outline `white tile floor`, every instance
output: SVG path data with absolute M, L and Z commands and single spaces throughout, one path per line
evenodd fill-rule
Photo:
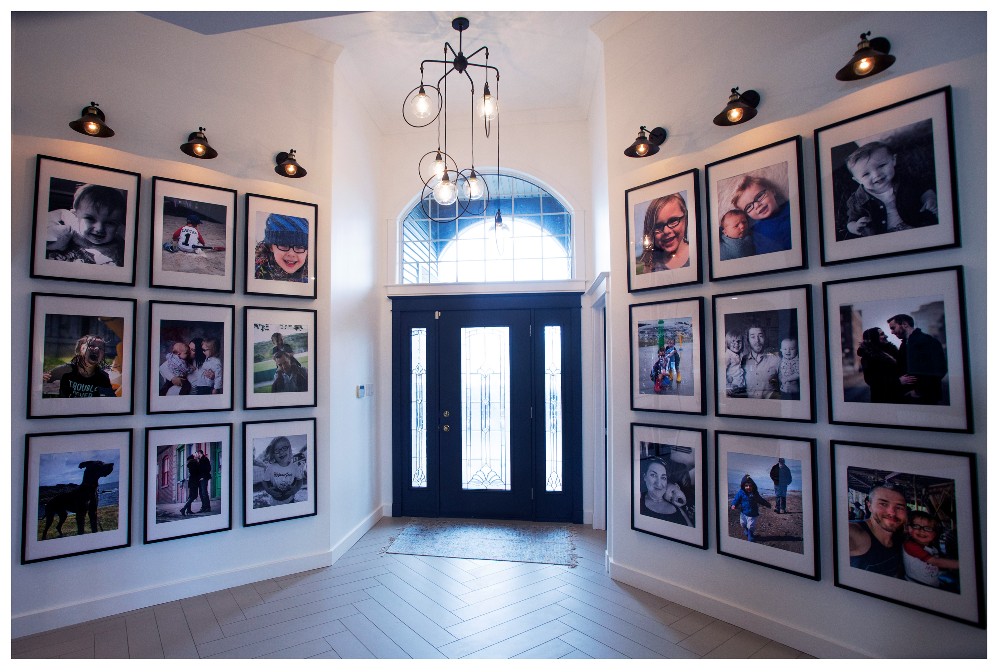
M 793 658 L 810 656 L 773 641 L 610 579 L 604 572 L 605 533 L 575 525 L 578 567 L 386 554 L 384 550 L 409 519 L 383 519 L 331 567 L 269 580 L 130 612 L 12 641 L 12 658 L 420 658 Z

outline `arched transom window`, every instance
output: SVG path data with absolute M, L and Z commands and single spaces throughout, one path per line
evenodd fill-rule
M 404 217 L 400 229 L 400 276 L 403 284 L 522 282 L 572 279 L 572 216 L 565 204 L 542 187 L 520 177 L 494 174 L 486 176 L 491 200 L 488 212 L 474 216 L 463 216 L 451 222 L 439 222 L 429 219 L 418 202 Z M 426 206 L 430 213 L 440 212 L 430 209 L 437 206 L 432 200 Z M 501 214 L 502 225 L 495 224 L 497 209 Z

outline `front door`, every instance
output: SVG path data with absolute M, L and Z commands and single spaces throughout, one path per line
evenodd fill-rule
M 579 389 L 579 297 L 572 294 L 576 308 L 561 306 L 568 298 L 558 294 L 558 301 L 505 297 L 426 297 L 394 300 L 394 515 L 581 521 Z

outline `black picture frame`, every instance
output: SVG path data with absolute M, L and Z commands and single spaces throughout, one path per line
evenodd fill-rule
M 635 423 L 631 424 L 632 454 L 631 529 L 701 549 L 708 549 L 707 520 L 707 493 L 706 430 Z M 647 485 L 649 481 L 662 483 L 664 478 L 667 482 L 662 496 L 664 511 L 657 511 L 650 507 L 655 505 L 647 499 L 647 494 L 659 488 Z M 662 470 L 653 465 L 658 462 Z
M 858 425 L 972 433 L 973 429 L 972 397 L 969 380 L 963 268 L 954 266 L 825 282 L 823 286 L 824 311 L 826 318 L 827 373 L 830 424 Z M 908 347 L 905 355 L 896 348 L 897 336 L 891 334 L 888 319 L 898 315 L 908 315 L 922 335 L 916 347 Z M 862 346 L 866 332 L 882 329 L 888 343 L 878 347 Z M 899 375 L 917 375 L 914 384 L 901 385 Z M 911 362 L 903 371 L 902 356 Z
M 960 246 L 957 187 L 951 107 L 951 87 L 947 86 L 825 126 L 814 131 L 822 265 L 831 265 Z M 886 177 L 879 177 L 879 170 L 891 170 L 894 203 L 903 225 L 890 221 L 884 204 L 857 181 L 848 165 L 849 157 L 852 164 L 873 175 L 873 187 L 885 183 Z
M 801 136 L 792 137 L 744 152 L 706 165 L 707 237 L 710 243 L 710 277 L 712 281 L 804 269 L 808 266 L 805 223 Z M 724 236 L 723 228 L 736 223 L 743 237 Z
M 318 336 L 317 331 L 317 311 L 313 309 L 274 309 L 247 305 L 244 309 L 244 408 L 253 409 L 312 407 L 317 405 Z M 284 389 L 275 390 L 279 366 L 275 357 L 279 350 L 288 356 L 280 358 L 289 371 L 280 377 Z
M 820 569 L 816 451 L 815 439 L 724 431 L 716 431 L 715 459 L 717 504 L 716 545 L 719 554 L 819 581 Z M 737 493 L 742 487 L 747 475 L 756 487 L 751 487 L 768 505 L 757 503 L 758 516 L 752 525 L 752 539 L 748 538 L 748 526 L 744 526 L 743 500 L 736 500 Z M 779 499 L 783 487 L 785 495 Z
M 129 298 L 82 298 L 78 296 L 46 293 L 31 293 L 31 310 L 27 418 L 114 415 L 131 415 L 134 411 L 136 300 Z M 96 352 L 103 350 L 103 358 L 96 363 L 96 371 L 88 375 L 85 371 L 95 364 L 86 362 L 90 350 Z M 78 355 L 85 369 L 80 370 L 74 360 Z
M 152 180 L 152 195 L 150 250 L 150 286 L 179 289 L 235 293 L 237 191 L 232 189 L 154 176 Z M 173 233 L 179 234 L 178 239 L 173 239 Z
M 132 430 L 107 430 L 77 432 L 26 434 L 23 487 L 21 565 L 128 547 L 131 543 Z M 87 515 L 77 520 L 81 513 L 82 507 Z
M 701 283 L 702 276 L 700 240 L 699 171 L 695 168 L 626 190 L 626 247 L 628 254 L 628 292 L 666 287 L 674 287 Z M 656 250 L 656 227 L 656 212 L 647 217 L 651 204 L 659 211 L 667 207 L 675 208 L 677 212 L 665 211 L 672 221 L 684 220 L 686 241 L 682 238 L 672 253 L 666 250 L 661 253 Z M 673 257 L 683 258 L 685 245 L 687 249 L 687 261 L 679 266 L 673 267 Z M 675 240 L 675 226 L 667 226 L 665 237 L 670 241 Z
M 247 294 L 280 296 L 313 299 L 317 298 L 318 259 L 317 248 L 318 205 L 310 203 L 249 193 L 245 197 L 245 290 Z M 292 266 L 278 264 L 264 241 L 267 236 L 267 221 L 273 214 L 282 219 L 274 225 L 283 240 L 294 238 L 301 241 L 305 227 L 306 251 L 305 260 L 300 264 L 302 255 L 291 257 Z
M 235 310 L 233 305 L 149 301 L 149 356 L 147 406 L 148 414 L 217 411 L 231 411 L 234 407 L 234 348 Z M 209 340 L 215 341 L 219 350 L 198 363 L 199 354 L 188 356 L 190 342 L 202 339 L 202 349 Z M 171 383 L 180 378 L 181 385 Z M 174 378 L 165 378 L 168 371 Z M 213 375 L 208 381 L 208 371 Z
M 118 285 L 135 286 L 136 250 L 141 175 L 135 172 L 44 155 L 37 155 L 33 218 L 33 235 L 30 277 Z M 120 235 L 109 228 L 119 226 Z
M 317 515 L 316 418 L 299 418 L 297 419 L 252 421 L 243 423 L 244 444 L 243 449 L 244 480 L 243 525 L 247 527 Z M 290 448 L 285 452 L 277 442 L 281 438 L 287 439 Z
M 147 544 L 232 530 L 232 486 L 233 424 L 212 425 L 186 425 L 166 427 L 147 427 L 144 480 L 145 512 L 143 530 L 143 543 Z M 187 461 L 198 450 L 203 450 L 210 463 L 211 476 L 207 481 L 205 491 L 209 498 L 210 506 L 207 512 L 201 505 L 200 482 L 193 483 Z M 190 506 L 196 503 L 200 506 L 198 511 L 193 511 Z M 190 495 L 199 495 L 189 503 Z
M 768 290 L 753 290 L 712 296 L 713 307 L 716 415 L 723 417 L 741 417 L 799 422 L 815 422 L 814 363 L 814 348 L 812 330 L 811 286 L 796 285 Z M 750 366 L 753 344 L 762 335 L 764 339 L 763 349 Z M 784 359 L 789 340 L 794 347 L 795 358 Z M 729 350 L 734 337 L 741 351 Z
M 704 300 L 699 297 L 630 305 L 629 309 L 630 323 L 630 371 L 631 409 L 704 415 L 706 410 L 704 338 Z M 661 359 L 659 349 L 665 350 Z
M 986 611 L 978 504 L 978 483 L 974 453 L 834 440 L 830 445 L 832 470 L 834 562 L 834 586 L 978 627 L 986 628 Z M 932 555 L 939 559 L 936 566 L 928 562 Z M 881 564 L 872 561 L 883 550 Z M 884 535 L 893 541 L 891 547 L 884 544 Z M 923 517 L 910 518 L 920 509 Z M 910 528 L 911 522 L 925 529 Z

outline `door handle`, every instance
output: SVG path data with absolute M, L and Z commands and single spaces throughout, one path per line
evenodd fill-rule
M 441 427 L 442 431 L 446 432 L 450 432 L 450 425 L 446 424 Z

